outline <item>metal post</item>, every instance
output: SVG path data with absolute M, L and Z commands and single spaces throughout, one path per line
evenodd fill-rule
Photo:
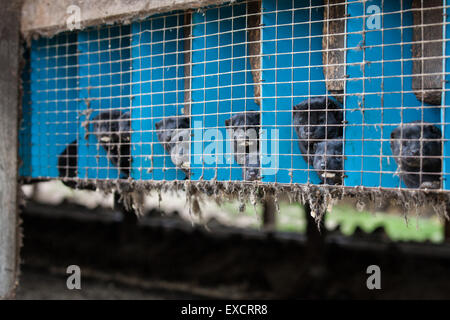
M 324 248 L 325 240 L 325 234 L 326 230 L 324 225 L 323 218 L 319 226 L 311 214 L 311 208 L 309 204 L 304 205 L 305 216 L 307 223 L 307 228 L 306 232 L 307 238 L 308 251 L 313 252 L 315 256 L 319 255 L 323 252 Z
M 276 209 L 275 206 L 275 202 L 273 196 L 266 196 L 263 203 L 263 229 L 269 231 L 271 231 L 275 229 L 276 223 L 276 217 L 275 213 Z
M 122 220 L 125 225 L 129 225 L 133 226 L 137 224 L 137 216 L 135 211 L 131 209 L 126 208 L 126 207 L 120 199 L 120 195 L 117 191 L 114 194 L 114 208 L 118 210 L 122 213 L 123 219 L 124 220 Z
M 0 299 L 14 298 L 14 291 L 17 284 L 17 278 L 19 262 L 19 221 L 17 213 L 18 163 L 17 151 L 18 143 L 19 79 L 19 63 L 20 49 L 19 44 L 21 1 L 8 1 L 3 3 L 0 12 L 0 112 L 0 229 Z

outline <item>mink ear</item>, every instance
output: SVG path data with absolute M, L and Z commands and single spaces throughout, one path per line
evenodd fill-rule
M 155 127 L 158 131 L 159 130 L 162 124 L 162 121 L 158 122 L 155 123 Z
M 442 136 L 441 130 L 437 127 L 433 125 L 432 124 L 431 129 L 432 133 L 436 135 L 436 138 L 441 138 Z
M 230 119 L 226 119 L 225 121 L 225 125 L 227 126 L 231 126 L 231 117 Z
M 313 149 L 312 151 L 315 155 L 317 147 L 317 143 L 315 143 L 313 145 Z
M 390 137 L 392 138 L 390 139 L 396 139 L 397 137 L 397 132 L 395 128 L 391 133 Z
M 331 97 L 327 97 L 326 100 L 327 98 L 327 108 L 330 109 L 336 109 L 336 106 L 334 100 L 333 101 Z
M 338 123 L 343 123 L 344 121 L 344 112 L 341 110 L 337 109 L 333 109 L 332 111 L 329 109 L 330 111 L 328 112 L 332 112 L 335 115 L 335 118 Z
M 125 112 L 120 115 L 120 119 L 127 119 L 127 120 L 131 118 L 131 113 L 132 112 L 128 111 L 126 112 Z

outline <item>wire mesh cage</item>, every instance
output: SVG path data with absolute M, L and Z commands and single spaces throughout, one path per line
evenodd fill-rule
M 131 181 L 215 181 L 249 183 L 257 185 L 327 185 L 335 188 L 352 187 L 448 190 L 448 116 L 446 104 L 449 69 L 447 64 L 448 6 L 444 0 L 345 1 L 341 0 L 250 0 L 233 2 L 193 11 L 189 10 L 156 15 L 127 25 L 102 26 L 32 41 L 23 72 L 23 118 L 20 137 L 21 173 L 23 177 L 35 179 L 61 178 L 67 183 L 93 179 L 127 179 Z

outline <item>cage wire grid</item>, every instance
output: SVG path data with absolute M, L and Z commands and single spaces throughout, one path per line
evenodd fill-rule
M 446 103 L 449 70 L 448 57 L 448 3 L 444 0 L 424 1 L 263 0 L 259 1 L 238 1 L 197 10 L 162 14 L 126 25 L 101 26 L 34 40 L 24 54 L 22 116 L 20 138 L 21 176 L 28 179 L 61 179 L 69 184 L 84 181 L 112 180 L 162 182 L 202 181 L 248 183 L 256 185 L 281 185 L 310 184 L 342 188 L 423 189 L 448 190 L 449 116 Z M 391 133 L 396 129 L 400 137 L 400 155 L 393 156 Z M 413 121 L 419 121 L 415 138 L 405 137 Z M 402 154 L 412 141 L 417 147 L 411 156 Z M 430 162 L 434 170 L 418 175 L 417 168 L 423 168 Z M 300 130 L 309 131 L 306 138 L 299 135 Z M 294 109 L 300 103 L 307 110 Z M 427 138 L 429 129 L 435 134 Z

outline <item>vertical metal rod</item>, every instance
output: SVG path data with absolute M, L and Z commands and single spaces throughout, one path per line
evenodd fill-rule
M 444 223 L 444 241 L 446 242 L 450 242 L 450 221 L 446 219 Z
M 307 226 L 306 233 L 307 239 L 308 251 L 313 251 L 318 255 L 324 247 L 324 243 L 326 230 L 324 224 L 324 217 L 318 226 L 317 222 L 311 215 L 311 208 L 309 204 L 305 204 L 304 207 L 305 217 L 307 222 Z
M 444 222 L 444 242 L 449 243 L 450 243 L 450 221 L 447 219 L 445 219 Z M 447 215 L 450 216 L 450 203 L 447 203 L 446 210 Z
M 276 224 L 276 212 L 275 201 L 273 197 L 274 196 L 268 196 L 264 199 L 263 206 L 263 229 L 267 231 L 271 231 L 275 230 Z
M 118 210 L 122 213 L 123 217 L 123 223 L 127 225 L 136 225 L 137 223 L 137 216 L 135 211 L 126 207 L 122 201 L 120 201 L 120 195 L 118 192 L 114 192 L 114 208 Z
M 248 50 L 249 59 L 254 86 L 254 93 L 255 103 L 261 106 L 261 37 L 261 0 L 250 2 L 247 5 L 247 14 L 248 12 L 247 24 Z

